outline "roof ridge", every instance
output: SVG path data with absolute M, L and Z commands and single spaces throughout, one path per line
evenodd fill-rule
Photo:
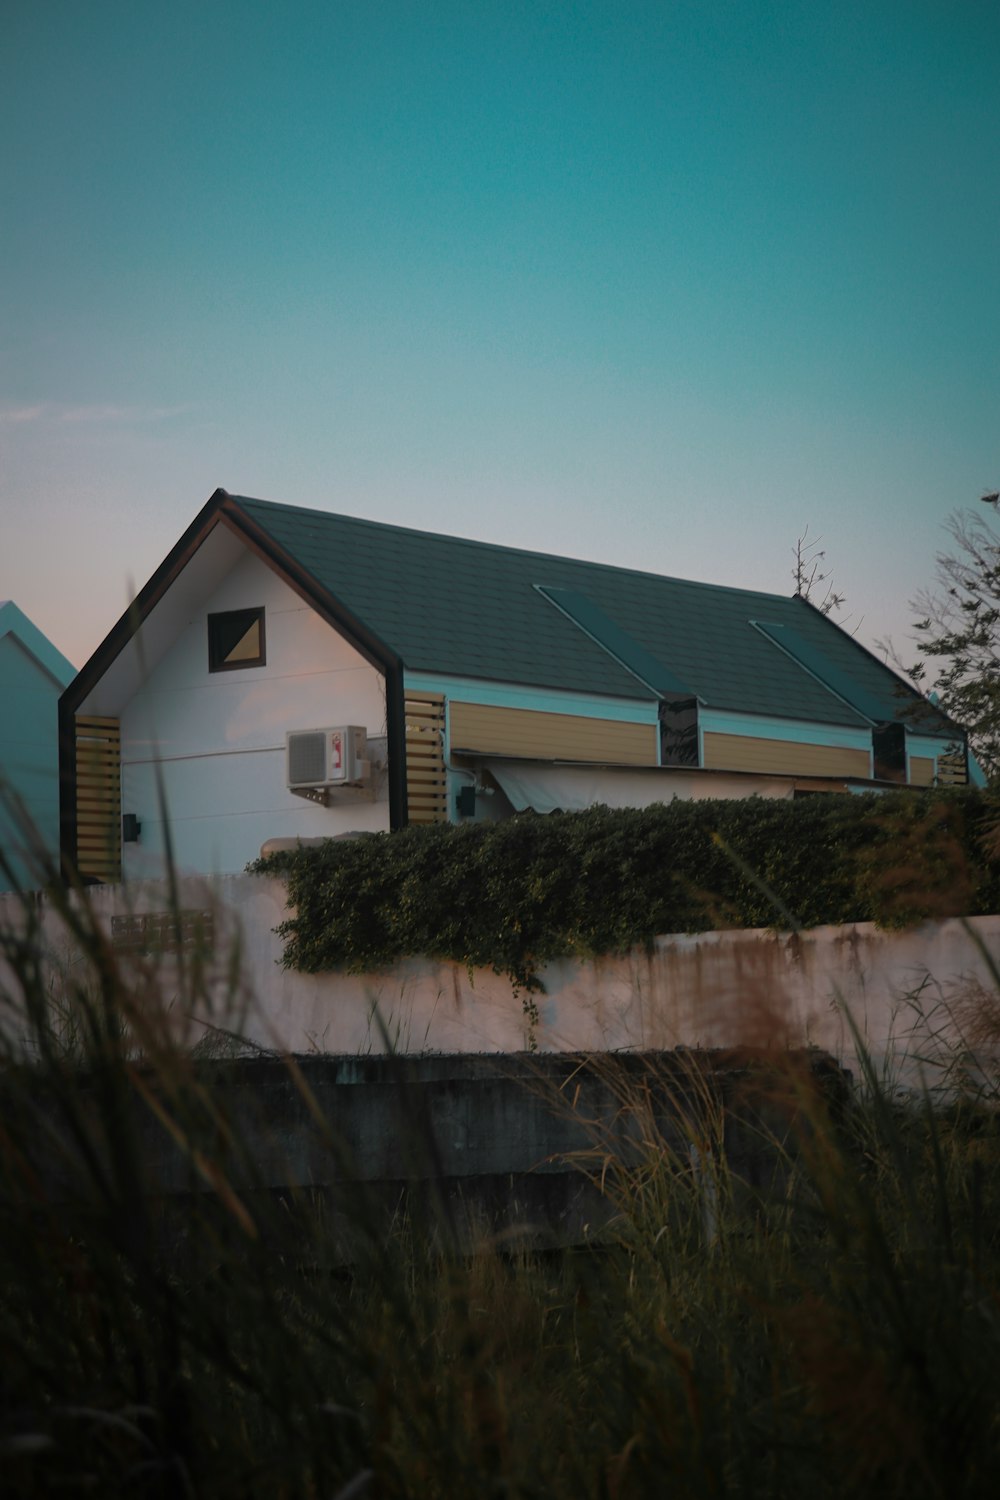
M 239 495 L 230 495 L 229 499 L 239 505 L 250 504 L 278 511 L 333 520 L 339 520 L 384 531 L 403 532 L 410 536 L 419 536 L 478 549 L 515 554 L 519 556 L 560 563 L 569 562 L 616 574 L 623 574 L 734 595 L 739 594 L 751 595 L 755 598 L 787 602 L 797 596 L 732 585 L 721 584 L 617 564 L 595 561 L 588 558 L 545 552 L 466 537 L 336 512 Z

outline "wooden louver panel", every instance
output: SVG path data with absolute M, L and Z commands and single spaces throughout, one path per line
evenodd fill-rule
M 757 773 L 868 779 L 871 775 L 870 752 L 866 749 L 820 745 L 759 737 L 744 736 L 706 730 L 703 739 L 705 768 L 715 770 L 749 771 Z
M 656 766 L 657 762 L 657 727 L 649 723 L 609 720 L 540 710 L 522 709 L 453 701 L 451 705 L 450 741 L 453 752 L 618 765 Z
M 967 758 L 964 749 L 960 749 L 939 756 L 937 764 L 937 784 L 944 787 L 953 786 L 964 786 L 968 784 Z
M 108 883 L 119 881 L 121 877 L 120 727 L 117 719 L 82 715 L 76 717 L 76 771 L 77 867 L 80 875 Z
M 406 695 L 405 707 L 406 769 L 408 817 L 409 824 L 427 824 L 447 821 L 447 785 L 444 757 L 445 701 L 441 694 Z
M 917 787 L 928 787 L 934 784 L 935 777 L 935 762 L 933 757 L 927 757 L 912 755 L 909 758 L 909 785 Z

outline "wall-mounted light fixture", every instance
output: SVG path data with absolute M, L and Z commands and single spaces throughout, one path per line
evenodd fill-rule
M 134 813 L 125 813 L 122 817 L 122 843 L 134 843 L 139 841 L 141 830 L 141 824 Z

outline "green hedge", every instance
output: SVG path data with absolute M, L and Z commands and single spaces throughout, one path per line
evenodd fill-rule
M 959 792 L 816 796 L 794 800 L 678 801 L 641 810 L 591 809 L 581 813 L 519 816 L 494 824 L 416 828 L 326 844 L 257 861 L 250 871 L 287 876 L 291 915 L 278 930 L 287 939 L 283 964 L 305 972 L 375 970 L 405 956 L 423 954 L 507 973 L 525 991 L 541 988 L 536 969 L 554 957 L 610 955 L 651 941 L 657 934 L 725 928 L 803 926 L 872 920 L 884 927 L 902 927 L 930 918 L 1000 911 L 1000 867 L 993 856 L 998 808 L 984 792 Z

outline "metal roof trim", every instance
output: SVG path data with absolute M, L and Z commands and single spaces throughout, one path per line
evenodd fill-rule
M 836 678 L 842 676 L 818 648 L 803 640 L 792 627 L 781 623 L 751 619 L 748 623 L 831 695 L 871 725 L 886 721 L 882 713 L 873 714 L 870 710 L 873 706 L 870 695 L 863 689 L 857 689 L 853 683 L 846 684 L 849 690 L 854 690 L 854 701 L 843 691 L 834 686 L 827 676 L 821 675 L 821 667 Z M 780 638 L 775 632 L 781 632 Z
M 563 587 L 534 583 L 532 587 L 596 645 L 658 698 L 668 695 L 695 696 L 657 658 L 619 626 L 585 595 L 575 590 Z

